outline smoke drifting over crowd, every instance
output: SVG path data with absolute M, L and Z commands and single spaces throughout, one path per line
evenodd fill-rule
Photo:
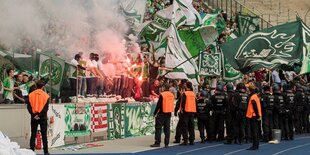
M 128 29 L 128 27 L 124 17 L 119 12 L 119 0 L 0 0 L 0 43 L 4 45 L 8 50 L 18 49 L 24 46 L 29 46 L 38 48 L 44 51 L 54 51 L 65 57 L 70 56 L 72 59 L 73 54 L 82 51 L 87 53 L 95 51 L 99 53 L 106 52 L 123 55 L 125 51 L 124 41 L 122 41 Z

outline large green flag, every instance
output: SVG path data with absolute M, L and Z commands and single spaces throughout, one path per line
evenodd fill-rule
M 309 55 L 310 51 L 310 28 L 306 26 L 303 22 L 302 24 L 303 25 L 302 30 L 302 36 L 304 45 L 303 46 L 303 56 L 302 65 L 300 73 L 301 74 L 309 73 L 310 71 L 310 53 Z
M 228 60 L 232 67 L 243 72 L 244 73 L 248 73 L 257 70 L 261 68 L 267 68 L 272 69 L 280 67 L 282 65 L 286 65 L 291 66 L 295 63 L 299 63 L 302 52 L 302 44 L 301 25 L 301 21 L 295 21 L 259 31 L 252 34 L 248 34 L 221 45 L 221 48 L 225 56 Z
M 242 76 L 243 74 L 239 71 L 235 70 L 230 64 L 227 59 L 223 56 L 222 58 L 224 59 L 222 59 L 223 63 L 223 80 L 226 82 L 233 82 L 238 80 L 243 77 Z
M 120 6 L 123 14 L 126 19 L 126 20 L 128 24 L 132 30 L 136 30 L 139 25 L 143 22 L 144 14 L 145 12 L 146 0 L 138 0 L 140 1 L 134 0 L 121 0 L 120 2 Z
M 246 34 L 250 34 L 254 32 L 259 30 L 260 18 L 257 16 L 253 16 L 247 15 L 237 14 L 236 21 L 237 21 L 238 29 L 239 33 L 241 36 Z

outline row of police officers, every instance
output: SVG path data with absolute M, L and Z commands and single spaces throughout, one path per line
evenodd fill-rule
M 195 136 L 194 127 L 194 119 L 197 118 L 199 134 L 200 132 L 201 143 L 205 143 L 205 141 L 221 141 L 225 140 L 224 133 L 226 126 L 226 144 L 236 143 L 240 144 L 252 141 L 253 145 L 249 150 L 257 150 L 259 145 L 259 138 L 267 142 L 272 140 L 272 129 L 281 129 L 282 132 L 281 139 L 289 140 L 293 140 L 294 136 L 294 128 L 297 135 L 305 132 L 309 132 L 310 128 L 309 118 L 310 106 L 309 88 L 298 84 L 291 83 L 284 85 L 282 90 L 279 85 L 275 84 L 271 86 L 264 86 L 261 90 L 253 84 L 247 86 L 241 82 L 235 86 L 230 83 L 226 84 L 226 92 L 224 83 L 218 82 L 215 93 L 212 96 L 209 91 L 205 90 L 200 91 L 199 95 L 194 94 L 191 82 L 184 83 L 184 84 L 184 88 L 174 107 L 174 98 L 173 94 L 169 92 L 169 85 L 165 86 L 165 91 L 161 93 L 154 114 L 156 116 L 155 129 L 155 143 L 150 147 L 160 147 L 162 127 L 165 134 L 165 147 L 168 147 L 170 134 L 170 125 L 171 113 L 174 112 L 176 116 L 179 116 L 179 121 L 177 125 L 175 139 L 174 143 L 180 143 L 183 145 L 194 145 Z M 181 136 L 183 141 L 181 143 Z

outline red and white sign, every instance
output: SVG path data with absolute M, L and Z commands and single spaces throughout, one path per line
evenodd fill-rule
M 95 103 L 97 104 L 92 104 L 91 117 L 91 128 L 92 132 L 94 132 L 107 131 L 108 129 L 107 112 L 107 104 L 101 103 Z

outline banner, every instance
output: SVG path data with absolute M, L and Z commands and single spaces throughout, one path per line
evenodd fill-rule
M 220 76 L 221 74 L 221 54 L 219 53 L 212 53 L 204 52 L 200 54 L 199 61 L 199 75 L 208 76 Z M 214 48 L 216 48 L 215 46 Z
M 64 141 L 66 125 L 65 118 L 65 106 L 62 104 L 51 104 L 49 105 L 48 116 L 48 124 L 47 133 L 48 143 L 48 147 L 56 147 L 65 145 L 65 141 Z
M 202 22 L 204 26 L 211 26 L 215 28 L 218 32 L 218 34 L 221 34 L 226 27 L 226 24 L 224 19 L 221 15 L 220 17 L 220 12 L 218 11 L 215 12 L 206 14 L 203 18 L 202 21 Z
M 39 65 L 39 74 L 41 77 L 50 78 L 52 86 L 52 93 L 58 95 L 58 94 L 60 91 L 60 87 L 62 82 L 65 64 L 65 61 L 55 56 L 50 55 L 45 53 L 46 54 L 40 54 Z M 49 82 L 48 84 L 50 84 Z
M 252 72 L 261 68 L 265 68 L 272 69 L 277 68 L 283 65 L 293 66 L 295 63 L 299 63 L 301 57 L 303 53 L 302 46 L 301 21 L 292 22 L 276 26 L 256 32 L 252 34 L 245 35 L 231 41 L 225 43 L 220 46 L 224 55 L 228 60 L 232 67 L 245 73 Z
M 125 108 L 124 104 L 120 104 L 114 103 L 116 104 L 109 104 L 108 107 L 108 138 L 109 140 L 116 139 L 120 139 L 125 137 L 124 122 L 124 116 Z
M 303 22 L 302 24 L 303 26 L 302 30 L 303 48 L 303 57 L 301 70 L 299 74 L 303 74 L 308 73 L 310 72 L 310 53 L 309 55 L 310 51 L 310 28 L 306 26 Z
M 92 104 L 91 115 L 91 128 L 92 132 L 108 131 L 106 130 L 108 130 L 107 111 L 107 104 L 101 103 L 95 103 L 97 104 Z
M 90 127 L 91 121 L 91 117 L 90 110 L 91 112 L 91 107 L 88 103 L 88 105 L 74 104 L 66 104 L 65 107 L 66 112 L 65 115 L 65 121 L 66 125 L 65 132 L 65 136 L 70 136 L 77 137 L 81 136 L 90 135 L 91 132 Z
M 147 102 L 143 103 L 127 103 L 125 109 L 125 137 L 132 137 L 136 136 L 149 135 L 153 134 L 155 130 L 154 125 L 154 118 L 153 114 L 156 104 L 150 102 Z
M 237 22 L 239 34 L 242 36 L 242 35 L 254 33 L 254 32 L 259 30 L 260 18 L 257 16 L 253 16 L 247 15 L 237 14 L 236 20 Z

